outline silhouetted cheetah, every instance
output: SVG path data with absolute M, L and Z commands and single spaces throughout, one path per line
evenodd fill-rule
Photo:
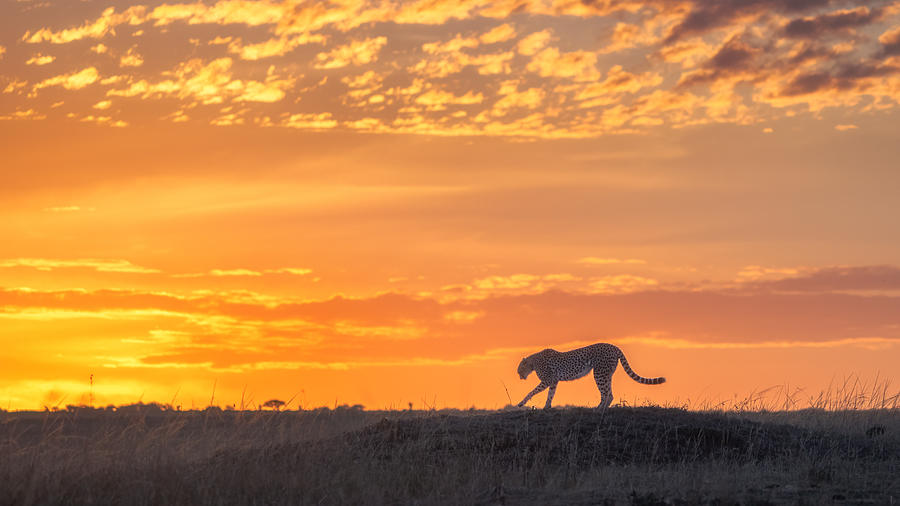
M 545 409 L 550 408 L 559 381 L 569 381 L 583 377 L 593 369 L 595 382 L 601 394 L 601 401 L 597 408 L 606 408 L 612 403 L 611 378 L 620 360 L 627 374 L 636 381 L 645 384 L 660 384 L 666 381 L 664 377 L 652 378 L 641 377 L 631 369 L 624 355 L 618 347 L 604 343 L 599 343 L 562 353 L 552 349 L 546 349 L 522 359 L 518 367 L 518 372 L 521 378 L 526 379 L 533 370 L 540 380 L 540 384 L 525 397 L 517 406 L 523 406 L 534 395 L 549 388 Z

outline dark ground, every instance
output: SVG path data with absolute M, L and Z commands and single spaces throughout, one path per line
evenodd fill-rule
M 604 412 L 582 408 L 496 411 L 367 411 L 349 407 L 290 412 L 166 411 L 150 405 L 110 412 L 82 408 L 60 413 L 0 413 L 0 504 L 633 504 L 638 505 L 689 504 L 900 504 L 900 412 L 896 410 L 715 413 L 658 408 L 612 408 Z

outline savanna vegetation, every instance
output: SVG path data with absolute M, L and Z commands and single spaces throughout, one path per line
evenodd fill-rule
M 638 505 L 719 504 L 900 504 L 900 408 L 897 397 L 880 388 L 831 392 L 811 400 L 812 408 L 796 409 L 789 394 L 774 402 L 762 394 L 733 403 L 699 407 L 620 406 L 604 411 L 574 407 L 539 410 L 507 408 L 499 411 L 417 410 L 367 411 L 360 406 L 295 410 L 273 403 L 272 410 L 177 410 L 153 404 L 104 409 L 72 406 L 65 410 L 38 412 L 0 412 L 0 504 L 634 504 Z

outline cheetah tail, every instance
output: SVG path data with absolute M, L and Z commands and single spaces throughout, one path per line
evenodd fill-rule
M 620 349 L 620 359 L 622 366 L 625 371 L 631 378 L 640 383 L 645 384 L 660 384 L 666 381 L 665 377 L 649 378 L 645 378 L 639 375 L 632 370 L 629 364 L 624 355 Z

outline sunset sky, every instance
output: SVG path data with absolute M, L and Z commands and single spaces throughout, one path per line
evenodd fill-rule
M 772 386 L 802 389 L 801 401 L 856 373 L 864 381 L 900 379 L 900 1 L 776 0 L 403 0 L 134 2 L 130 1 L 5 0 L 0 12 L 0 409 L 27 409 L 92 402 L 99 405 L 154 401 L 184 406 L 258 404 L 274 397 L 307 407 L 363 403 L 367 408 L 498 407 L 517 402 L 538 383 L 514 373 L 520 358 L 545 348 L 569 349 L 599 341 L 619 344 L 639 375 L 668 377 L 664 386 L 639 385 L 619 371 L 612 382 L 616 402 L 696 403 L 741 397 Z M 588 378 L 560 385 L 554 404 L 597 405 L 600 395 Z

